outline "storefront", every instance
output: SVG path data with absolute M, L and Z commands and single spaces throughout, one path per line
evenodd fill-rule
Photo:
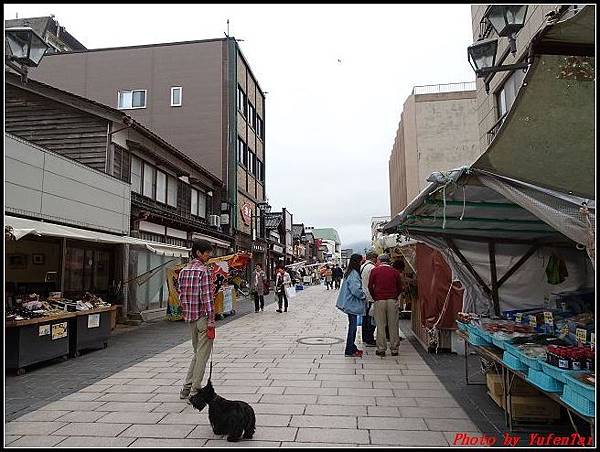
M 274 281 L 276 273 L 276 269 L 278 265 L 285 265 L 285 250 L 283 246 L 276 243 L 272 243 L 269 248 L 267 264 L 267 275 L 270 280 Z

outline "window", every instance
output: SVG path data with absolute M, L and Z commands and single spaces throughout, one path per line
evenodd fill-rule
M 237 93 L 237 107 L 240 112 L 246 117 L 247 115 L 246 111 L 247 107 L 247 98 L 244 92 L 240 86 L 238 84 Z
M 132 155 L 131 166 L 131 187 L 133 192 L 141 194 L 142 190 L 141 191 L 142 173 L 142 161 L 138 158 Z
M 249 151 L 249 157 L 248 162 L 249 160 L 248 170 L 250 174 L 254 174 L 255 168 L 255 164 L 256 158 L 254 153 L 250 150 Z
M 199 191 L 191 187 L 191 211 L 192 215 L 198 216 L 206 219 L 206 194 Z
M 264 123 L 263 121 L 257 113 L 256 115 L 256 128 L 257 136 L 262 139 L 264 140 Z
M 248 103 L 249 107 L 248 118 L 250 124 L 253 129 L 256 129 L 256 112 L 254 107 L 249 101 Z
M 182 106 L 182 87 L 172 87 L 171 90 L 171 106 Z
M 507 78 L 502 87 L 496 94 L 496 101 L 499 119 L 510 110 L 523 83 L 525 72 L 521 70 L 515 71 Z
M 156 171 L 156 201 L 163 203 L 166 203 L 167 181 L 167 175 L 161 171 Z
M 238 158 L 238 163 L 242 164 L 244 159 L 245 144 L 243 140 L 239 137 L 238 138 L 238 147 L 237 145 L 238 154 L 237 152 Z
M 148 164 L 144 162 L 143 169 L 144 170 L 143 177 L 143 195 L 150 198 L 154 199 L 155 177 L 155 168 Z
M 147 90 L 133 90 L 129 91 L 118 91 L 118 109 L 125 109 L 146 108 L 146 100 Z
M 177 204 L 177 198 L 178 182 L 175 177 L 168 175 L 167 192 L 167 204 L 176 208 Z
M 257 178 L 260 182 L 264 182 L 264 162 L 257 160 Z
M 244 145 L 243 156 L 243 162 L 242 160 L 243 165 L 247 167 L 248 165 L 248 151 L 249 149 L 247 145 Z

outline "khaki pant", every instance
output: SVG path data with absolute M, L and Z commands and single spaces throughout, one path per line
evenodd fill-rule
M 377 300 L 374 307 L 375 315 L 374 314 L 377 330 L 376 337 L 377 351 L 381 352 L 385 352 L 387 348 L 387 344 L 385 331 L 385 327 L 388 327 L 390 338 L 390 350 L 394 353 L 398 351 L 400 342 L 399 333 L 399 311 L 397 305 L 397 300 L 393 299 Z
M 205 317 L 194 322 L 190 323 L 191 336 L 194 353 L 183 388 L 191 389 L 191 393 L 197 392 L 201 388 L 206 366 L 213 346 L 213 340 L 207 338 L 208 319 Z

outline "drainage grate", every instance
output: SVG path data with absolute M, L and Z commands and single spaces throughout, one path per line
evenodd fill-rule
M 343 342 L 344 340 L 339 338 L 333 337 L 305 337 L 297 340 L 297 342 L 302 344 L 309 345 L 331 345 Z

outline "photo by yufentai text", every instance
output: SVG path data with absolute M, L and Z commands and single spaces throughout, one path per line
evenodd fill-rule
M 501 436 L 485 435 L 478 436 L 467 433 L 456 433 L 452 445 L 455 446 L 482 446 L 486 447 L 497 446 L 513 447 L 522 446 L 593 446 L 593 438 L 582 436 L 576 433 L 566 436 L 561 436 L 550 433 L 539 434 L 537 433 L 530 433 L 526 439 L 506 433 Z

